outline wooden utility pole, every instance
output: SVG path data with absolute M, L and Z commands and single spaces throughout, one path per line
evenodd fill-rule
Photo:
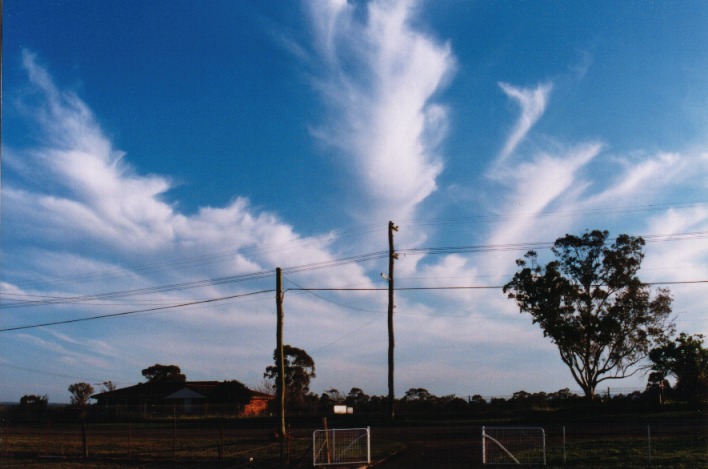
M 282 270 L 279 266 L 276 270 L 276 296 L 277 318 L 277 342 L 276 351 L 277 355 L 278 375 L 276 384 L 277 398 L 280 422 L 279 425 L 280 442 L 281 446 L 280 451 L 280 457 L 281 467 L 283 467 L 285 455 L 284 448 L 284 444 L 286 436 L 285 415 L 285 374 L 283 336 L 283 325 L 284 321 L 283 304 L 282 306 L 284 293 L 283 293 Z
M 398 254 L 394 253 L 393 232 L 398 231 L 398 227 L 391 221 L 389 221 L 388 228 L 389 254 L 388 291 L 388 337 L 389 341 L 388 356 L 388 407 L 391 420 L 393 420 L 395 416 L 394 404 L 395 400 L 394 385 L 394 333 L 393 329 L 394 297 L 394 260 L 398 258 Z

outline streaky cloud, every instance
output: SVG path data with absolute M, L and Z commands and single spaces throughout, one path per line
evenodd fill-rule
M 531 160 L 519 164 L 513 172 L 508 172 L 504 185 L 510 189 L 505 202 L 505 215 L 511 219 L 497 230 L 497 234 L 493 236 L 496 242 L 507 243 L 529 238 L 527 233 L 531 232 L 533 227 L 537 222 L 532 218 L 548 208 L 558 209 L 570 203 L 574 203 L 580 178 L 580 173 L 600 152 L 603 146 L 599 143 L 587 143 L 565 150 L 560 154 L 542 151 Z
M 195 214 L 185 215 L 162 197 L 173 186 L 168 178 L 157 175 L 143 175 L 130 165 L 124 153 L 116 149 L 87 105 L 76 94 L 60 90 L 54 83 L 47 69 L 39 65 L 34 54 L 25 52 L 24 65 L 30 84 L 36 88 L 34 107 L 26 109 L 42 138 L 40 144 L 12 150 L 10 166 L 18 169 L 11 181 L 2 188 L 5 201 L 3 218 L 14 231 L 5 231 L 6 238 L 31 237 L 53 256 L 23 255 L 22 262 L 50 277 L 61 271 L 102 269 L 109 264 L 128 275 L 124 267 L 182 257 L 186 251 L 192 257 L 207 256 L 216 249 L 229 253 L 228 259 L 202 266 L 197 272 L 207 278 L 237 272 L 250 272 L 282 265 L 299 265 L 330 260 L 336 256 L 330 249 L 335 236 L 302 237 L 275 213 L 257 209 L 244 197 L 235 197 L 224 207 L 201 207 Z M 341 266 L 350 278 L 366 284 L 360 265 Z M 326 285 L 336 284 L 336 276 L 322 276 Z M 142 275 L 136 275 L 130 281 L 154 282 Z M 47 265 L 53 259 L 63 263 L 70 259 L 70 265 Z M 38 177 L 52 184 L 37 184 L 32 181 Z M 173 277 L 180 278 L 188 273 L 172 272 Z M 91 288 L 80 284 L 79 289 Z
M 440 44 L 430 37 L 414 29 L 412 23 L 416 14 L 416 2 L 408 1 L 395 2 L 373 1 L 363 7 L 340 1 L 330 1 L 324 6 L 312 3 L 311 14 L 317 49 L 323 62 L 316 83 L 329 110 L 329 121 L 313 131 L 316 136 L 338 151 L 346 167 L 355 175 L 356 186 L 350 188 L 357 203 L 351 210 L 356 217 L 376 220 L 410 216 L 419 204 L 437 189 L 436 180 L 444 167 L 437 148 L 447 130 L 447 109 L 442 105 L 433 102 L 434 95 L 443 87 L 454 69 L 454 61 L 449 44 Z
M 508 158 L 512 155 L 518 146 L 525 138 L 533 126 L 538 121 L 545 111 L 553 85 L 549 81 L 548 83 L 540 84 L 534 88 L 519 87 L 503 82 L 499 82 L 499 86 L 509 98 L 513 99 L 519 106 L 521 111 L 518 119 L 496 159 L 495 165 L 498 167 L 505 163 Z
M 686 170 L 690 162 L 683 158 L 679 154 L 662 152 L 656 155 L 646 157 L 635 163 L 627 157 L 617 162 L 618 170 L 609 187 L 589 197 L 585 203 L 590 206 L 599 206 L 615 204 L 620 201 L 628 201 L 636 200 L 640 195 L 645 202 L 650 201 L 659 190 L 671 185 L 675 185 L 681 180 L 686 178 L 687 174 Z

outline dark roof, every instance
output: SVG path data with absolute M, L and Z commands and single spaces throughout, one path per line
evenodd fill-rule
M 224 382 L 214 381 L 188 381 L 180 383 L 161 383 L 149 382 L 105 392 L 95 394 L 91 397 L 98 400 L 107 399 L 132 399 L 136 398 L 145 399 L 163 399 L 169 396 L 185 389 L 195 392 L 205 397 L 208 397 L 213 394 L 216 396 L 222 396 L 226 393 L 231 393 L 234 389 L 248 393 L 253 398 L 266 399 L 272 396 L 251 390 L 237 381 L 228 381 Z
M 207 397 L 189 388 L 185 387 L 178 391 L 165 397 L 167 400 L 174 399 L 203 399 Z

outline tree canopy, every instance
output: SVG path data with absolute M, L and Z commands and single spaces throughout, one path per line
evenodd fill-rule
M 652 363 L 651 369 L 655 372 L 650 375 L 650 381 L 657 381 L 662 380 L 670 375 L 676 379 L 675 391 L 679 398 L 687 399 L 708 398 L 708 349 L 703 347 L 703 335 L 697 334 L 692 336 L 682 332 L 674 341 L 669 341 L 649 351 L 649 358 Z
M 242 383 L 236 380 L 230 380 L 220 383 L 211 395 L 211 398 L 218 402 L 233 404 L 244 406 L 250 402 L 251 398 L 251 391 Z
M 353 387 L 349 392 L 346 397 L 346 404 L 353 406 L 362 406 L 366 404 L 370 399 L 370 398 L 362 389 L 357 387 Z
M 321 397 L 320 401 L 328 401 L 334 404 L 341 404 L 345 402 L 346 396 L 339 391 L 335 387 L 324 392 Z
M 596 386 L 604 380 L 624 378 L 637 372 L 631 369 L 647 355 L 654 345 L 661 342 L 672 331 L 670 291 L 658 288 L 654 295 L 648 285 L 642 284 L 637 276 L 643 257 L 644 239 L 622 234 L 608 247 L 608 231 L 593 230 L 580 236 L 567 235 L 556 240 L 552 248 L 556 259 L 541 267 L 536 251 L 528 251 L 524 258 L 516 261 L 519 269 L 511 281 L 502 288 L 509 298 L 515 300 L 521 311 L 531 314 L 533 320 L 557 346 L 562 360 L 569 368 L 573 377 L 588 398 L 594 399 Z
M 110 380 L 104 382 L 100 384 L 103 386 L 103 392 L 109 392 L 113 391 L 117 389 L 117 386 Z
M 405 394 L 404 399 L 410 401 L 428 401 L 435 398 L 427 389 L 423 388 L 410 388 Z
M 24 408 L 38 409 L 41 410 L 46 409 L 48 402 L 48 396 L 45 395 L 41 396 L 32 394 L 22 396 L 20 400 L 20 406 Z
M 156 364 L 154 365 L 142 370 L 142 375 L 147 379 L 149 383 L 182 383 L 186 382 L 186 375 L 182 374 L 180 368 L 175 365 L 166 365 Z
M 309 392 L 309 386 L 311 379 L 316 377 L 314 360 L 302 349 L 285 344 L 283 348 L 285 377 L 286 399 L 286 403 L 290 406 L 301 406 L 304 402 L 306 397 Z M 263 377 L 270 379 L 276 379 L 276 387 L 278 382 L 279 354 L 277 349 L 273 353 L 274 361 L 274 365 L 268 366 Z
M 91 384 L 83 382 L 78 382 L 80 383 L 75 383 L 69 386 L 68 390 L 71 394 L 71 401 L 72 405 L 79 407 L 83 407 L 87 405 L 91 396 L 94 392 L 94 388 Z

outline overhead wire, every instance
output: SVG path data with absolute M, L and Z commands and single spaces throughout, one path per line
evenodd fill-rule
M 196 281 L 165 285 L 143 288 L 108 292 L 96 294 L 54 298 L 41 300 L 32 300 L 20 301 L 8 303 L 4 302 L 1 306 L 5 309 L 40 305 L 63 304 L 73 304 L 99 300 L 106 300 L 178 291 L 194 288 L 219 285 L 263 278 L 272 275 L 272 271 L 261 271 L 252 273 L 211 279 L 202 279 Z
M 179 291 L 189 289 L 262 279 L 274 275 L 270 269 L 261 271 L 244 274 L 165 285 L 136 289 L 108 292 L 98 294 L 67 297 L 59 297 L 53 296 L 44 299 L 9 302 L 2 302 L 2 308 L 13 308 L 42 305 L 83 303 L 91 301 L 113 299 Z M 378 252 L 352 256 L 344 258 L 306 264 L 282 269 L 284 274 L 304 272 L 326 268 L 337 267 L 345 264 L 363 262 L 382 258 L 388 255 L 386 250 Z
M 296 246 L 306 245 L 329 238 L 341 239 L 352 236 L 358 236 L 378 230 L 381 226 L 377 223 L 332 230 L 325 233 L 296 239 L 280 243 L 269 243 L 187 257 L 168 261 L 163 261 L 133 266 L 128 272 L 124 269 L 116 269 L 103 272 L 59 277 L 49 281 L 40 281 L 33 279 L 15 282 L 17 287 L 27 287 L 40 284 L 45 288 L 51 286 L 62 286 L 79 282 L 86 283 L 91 281 L 115 279 L 140 273 L 152 273 L 177 268 L 186 268 L 222 262 L 232 259 L 233 254 L 255 254 L 265 252 L 273 253 Z M 546 218 L 596 214 L 625 213 L 659 210 L 669 208 L 685 208 L 705 206 L 708 202 L 698 201 L 692 202 L 640 205 L 594 209 L 561 211 L 550 211 L 535 213 L 508 215 L 500 214 L 478 215 L 459 217 L 435 218 L 411 218 L 397 221 L 400 226 L 437 226 L 498 221 L 536 217 Z
M 162 311 L 196 305 L 216 302 L 266 293 L 271 293 L 276 291 L 273 289 L 265 290 L 221 297 L 166 306 L 156 307 L 130 311 L 98 315 L 87 317 L 53 321 L 36 324 L 32 324 L 0 328 L 0 333 L 21 330 L 74 323 L 146 313 Z M 500 289 L 503 287 L 495 284 L 494 286 L 454 286 L 420 287 L 402 287 L 396 288 L 396 291 L 454 290 L 477 290 Z M 343 288 L 327 287 L 311 288 L 299 287 L 288 289 L 290 290 L 311 292 L 320 291 L 387 291 L 387 288 Z M 666 285 L 689 284 L 708 283 L 708 280 L 699 280 L 695 281 L 659 282 L 642 283 L 644 285 Z M 340 304 L 340 306 L 348 307 L 352 309 L 358 309 L 365 312 L 374 312 L 352 307 Z M 318 295 L 314 295 L 326 301 L 330 301 Z
M 58 277 L 51 281 L 26 280 L 14 283 L 19 287 L 40 284 L 44 287 L 53 286 L 61 286 L 78 282 L 97 280 L 105 280 L 119 278 L 139 273 L 143 274 L 164 271 L 180 267 L 184 268 L 217 263 L 232 260 L 235 254 L 256 254 L 265 252 L 272 253 L 285 250 L 291 247 L 304 246 L 332 237 L 342 238 L 364 234 L 379 229 L 378 225 L 372 224 L 333 230 L 323 234 L 300 238 L 280 243 L 267 243 L 237 249 L 233 249 L 172 260 L 143 264 L 134 266 L 127 272 L 123 269 L 115 269 L 100 273 L 93 273 Z
M 17 366 L 6 363 L 0 362 L 0 367 L 10 368 L 21 371 L 38 374 L 46 376 L 52 376 L 62 378 L 74 379 L 79 381 L 86 382 L 92 382 L 97 385 L 101 385 L 108 381 L 107 380 L 102 382 L 97 379 L 88 379 L 85 377 L 80 377 L 45 371 L 42 371 L 30 368 L 22 367 Z M 113 384 L 128 384 L 130 383 L 124 382 L 113 382 Z
M 286 291 L 301 291 L 305 292 L 322 300 L 336 305 L 344 308 L 363 312 L 374 313 L 379 313 L 380 311 L 361 308 L 345 304 L 325 297 L 314 292 L 318 290 L 307 289 L 298 284 L 290 279 L 284 278 L 285 283 L 291 283 L 297 287 L 294 289 L 286 289 Z
M 211 303 L 261 294 L 275 292 L 275 290 L 271 289 L 221 297 L 166 306 L 157 307 L 131 311 L 105 314 L 87 317 L 46 322 L 44 323 L 0 328 L 0 332 L 5 332 L 36 328 L 50 326 L 75 323 L 103 319 L 153 312 L 179 308 L 201 304 Z
M 270 277 L 273 272 L 269 270 L 255 272 L 230 276 L 137 289 L 109 292 L 97 294 L 66 297 L 49 296 L 38 300 L 20 300 L 2 303 L 3 308 L 15 308 L 41 305 L 81 303 L 171 292 L 210 286 L 254 280 Z M 408 248 L 398 249 L 397 253 L 407 255 L 434 255 L 471 253 L 501 251 L 511 251 L 533 249 L 547 249 L 553 246 L 553 242 L 532 242 L 528 243 L 509 243 L 505 244 L 435 247 Z M 351 263 L 359 263 L 383 258 L 388 255 L 388 251 L 378 251 L 344 258 L 295 266 L 283 269 L 283 274 L 290 274 L 335 267 Z M 649 235 L 641 235 L 646 242 L 658 242 L 697 239 L 703 239 L 708 237 L 708 230 L 684 233 Z M 0 293 L 0 299 L 7 294 Z
M 377 316 L 361 325 L 351 330 L 334 340 L 313 350 L 313 354 L 325 349 L 341 341 L 359 331 L 367 327 L 377 321 L 386 317 L 382 311 L 365 309 L 344 304 L 327 298 L 321 295 L 315 293 L 316 290 L 306 288 L 287 278 L 284 278 L 285 282 L 291 283 L 297 287 L 296 289 L 290 288 L 285 291 L 302 291 L 314 296 L 326 302 L 334 304 L 344 308 L 369 313 L 379 314 Z M 363 291 L 360 288 L 359 291 Z
M 69 297 L 46 296 L 36 295 L 43 299 L 11 302 L 3 302 L 3 308 L 57 304 L 70 304 L 184 290 L 190 288 L 220 285 L 248 280 L 261 279 L 272 275 L 272 271 L 263 271 L 245 274 L 137 289 Z M 552 247 L 552 243 L 543 242 L 533 243 L 514 243 L 494 245 L 482 245 L 399 249 L 397 253 L 420 254 L 442 254 L 537 249 Z M 250 293 L 200 300 L 117 313 L 112 313 L 82 318 L 0 329 L 1 332 L 114 317 L 169 309 L 230 299 L 260 293 L 252 292 Z M 351 263 L 365 262 L 389 256 L 388 250 L 375 252 L 295 266 L 283 269 L 283 274 L 292 274 L 339 266 Z M 671 241 L 690 239 L 700 239 L 708 237 L 708 231 L 693 232 L 664 235 L 651 235 L 641 236 L 650 242 Z M 486 286 L 398 287 L 398 291 L 415 290 L 499 289 L 500 285 Z M 312 291 L 367 291 L 386 290 L 386 288 L 300 288 L 290 290 Z M 695 281 L 653 282 L 646 285 L 675 285 L 708 282 L 704 280 Z

